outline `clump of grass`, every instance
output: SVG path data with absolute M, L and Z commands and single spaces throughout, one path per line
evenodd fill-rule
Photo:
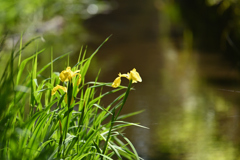
M 78 62 L 72 67 L 62 68 L 63 72 L 54 72 L 53 69 L 54 62 L 64 57 L 69 54 L 65 54 L 55 59 L 51 58 L 51 62 L 39 69 L 37 64 L 38 60 L 38 55 L 44 53 L 44 49 L 21 61 L 21 51 L 29 45 L 34 39 L 25 45 L 20 44 L 19 51 L 12 51 L 11 56 L 2 74 L 0 81 L 0 89 L 1 87 L 0 98 L 1 103 L 0 112 L 0 158 L 3 159 L 66 159 L 76 160 L 83 159 L 89 160 L 96 159 L 121 159 L 124 157 L 128 159 L 141 159 L 138 155 L 133 145 L 130 141 L 122 132 L 125 127 L 134 126 L 144 127 L 137 124 L 124 121 L 124 118 L 140 113 L 137 112 L 119 116 L 122 109 L 126 101 L 133 82 L 141 81 L 140 76 L 134 68 L 129 74 L 120 74 L 113 83 L 106 83 L 98 82 L 98 75 L 94 82 L 85 82 L 85 77 L 92 59 L 99 49 L 107 40 L 107 38 L 96 50 L 90 57 L 86 58 L 86 50 L 80 52 Z M 104 107 L 101 104 L 102 98 L 117 92 L 120 94 L 108 106 Z M 38 78 L 43 71 L 49 69 L 50 73 L 49 78 L 43 79 Z M 128 87 L 120 86 L 121 77 L 125 77 L 129 79 L 129 83 Z M 114 87 L 111 91 L 103 92 L 103 87 Z M 26 68 L 27 63 L 31 64 L 32 67 Z M 23 73 L 28 73 L 23 77 Z M 118 92 L 124 90 L 124 93 Z M 14 65 L 17 61 L 17 66 Z

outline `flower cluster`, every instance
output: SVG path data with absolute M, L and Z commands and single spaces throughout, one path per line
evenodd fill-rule
M 139 74 L 136 70 L 135 67 L 134 69 L 129 72 L 131 73 L 123 74 L 119 73 L 117 78 L 116 78 L 112 84 L 113 89 L 114 88 L 118 88 L 116 87 L 120 86 L 121 82 L 121 77 L 124 77 L 130 80 L 132 80 L 132 83 L 142 82 L 142 79 Z
M 70 81 L 71 82 L 73 77 L 74 77 L 78 75 L 79 76 L 77 81 L 77 85 L 79 85 L 81 81 L 81 77 L 80 73 L 77 73 L 81 71 L 79 70 L 73 72 L 71 69 L 71 67 L 67 67 L 66 70 L 64 70 L 60 73 L 59 78 L 62 82 L 66 82 Z M 52 89 L 52 91 L 51 95 L 54 95 L 58 90 L 59 89 L 63 90 L 66 94 L 67 92 L 67 87 L 64 87 L 60 85 L 58 85 Z M 66 100 L 67 95 L 65 98 L 65 102 Z

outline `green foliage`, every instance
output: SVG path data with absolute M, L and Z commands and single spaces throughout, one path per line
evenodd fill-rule
M 0 0 L 1 5 L 0 6 L 0 21 L 2 25 L 0 27 L 0 34 L 7 32 L 5 31 L 17 33 L 23 29 L 25 30 L 28 26 L 34 25 L 38 26 L 42 22 L 48 21 L 56 16 L 61 16 L 68 19 L 65 20 L 71 21 L 78 17 L 81 19 L 86 18 L 90 16 L 90 14 L 87 10 L 89 5 L 93 4 L 98 7 L 98 12 L 102 11 L 107 7 L 106 2 L 95 0 L 88 1 L 78 0 L 33 0 L 35 1 L 29 0 L 23 0 L 19 1 L 13 0 Z M 73 27 L 75 26 L 70 26 Z
M 53 46 L 55 56 L 60 56 L 63 51 L 65 53 L 71 50 L 73 53 L 78 52 L 81 46 L 79 45 L 86 43 L 90 36 L 88 35 L 87 30 L 83 25 L 83 21 L 92 16 L 103 12 L 110 9 L 111 5 L 109 1 L 91 0 L 89 1 L 81 0 L 21 0 L 0 0 L 0 39 L 3 36 L 8 35 L 8 38 L 0 49 L 1 50 L 6 53 L 8 53 L 18 40 L 22 36 L 18 33 L 22 33 L 24 43 L 32 37 L 36 36 L 40 36 L 42 41 L 46 43 L 40 43 L 38 47 L 47 49 Z M 37 47 L 36 46 L 32 47 L 27 47 L 27 53 L 34 52 Z M 39 59 L 42 64 L 39 65 L 46 64 L 45 58 L 39 55 Z M 93 14 L 93 10 L 95 9 Z
M 128 138 L 124 136 L 122 132 L 125 127 L 132 126 L 141 126 L 137 124 L 124 121 L 125 117 L 140 113 L 138 112 L 120 116 L 119 115 L 130 91 L 132 82 L 130 82 L 128 87 L 121 86 L 106 92 L 102 92 L 104 87 L 111 87 L 110 83 L 97 82 L 98 76 L 94 82 L 85 82 L 85 77 L 91 61 L 93 57 L 99 49 L 107 40 L 89 57 L 85 59 L 85 50 L 83 56 L 80 51 L 79 60 L 72 69 L 76 75 L 72 76 L 70 80 L 65 82 L 60 81 L 59 76 L 61 73 L 53 71 L 53 63 L 69 54 L 65 54 L 53 60 L 42 68 L 38 69 L 38 55 L 43 54 L 44 50 L 38 51 L 28 58 L 21 60 L 21 53 L 28 44 L 24 45 L 16 52 L 13 51 L 0 80 L 0 89 L 1 87 L 0 98 L 1 103 L 0 112 L 0 159 L 71 159 L 75 160 L 84 159 L 88 160 L 97 159 L 114 159 L 114 157 L 121 159 L 124 157 L 128 159 L 140 159 L 133 145 Z M 101 105 L 102 98 L 110 94 L 119 92 L 119 96 L 105 107 Z M 67 93 L 60 89 L 54 94 L 51 93 L 54 87 L 60 84 L 67 88 Z M 50 77 L 45 79 L 40 76 L 43 70 L 51 69 Z M 27 76 L 21 76 L 25 72 Z M 18 62 L 17 67 L 13 66 Z

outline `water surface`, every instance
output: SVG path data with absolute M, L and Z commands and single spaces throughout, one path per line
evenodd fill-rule
M 145 129 L 136 127 L 128 128 L 125 132 L 135 145 L 140 156 L 147 160 L 161 159 L 165 160 L 176 160 L 180 159 L 189 160 L 229 160 L 238 159 L 239 155 L 239 111 L 238 102 L 239 93 L 234 91 L 240 90 L 238 85 L 239 79 L 238 71 L 232 67 L 230 63 L 221 58 L 218 53 L 204 53 L 191 47 L 192 38 L 190 33 L 188 36 L 177 36 L 169 37 L 170 29 L 170 23 L 166 16 L 154 5 L 153 1 L 142 2 L 136 1 L 132 1 L 126 4 L 119 2 L 119 8 L 109 14 L 96 16 L 86 22 L 86 26 L 93 36 L 90 42 L 90 49 L 95 48 L 102 41 L 112 33 L 112 37 L 100 50 L 92 66 L 94 69 L 91 71 L 95 73 L 101 68 L 100 81 L 110 82 L 114 80 L 119 72 L 126 73 L 135 67 L 141 75 L 143 82 L 134 85 L 135 91 L 132 91 L 122 113 L 127 113 L 140 110 L 145 110 L 144 112 L 129 119 L 132 122 L 137 122 L 150 129 Z M 127 85 L 127 81 L 123 80 L 123 84 Z

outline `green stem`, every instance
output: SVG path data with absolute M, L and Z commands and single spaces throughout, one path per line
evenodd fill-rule
M 117 114 L 115 118 L 116 121 L 118 117 L 127 99 L 130 91 L 131 90 L 132 80 L 129 80 L 129 84 L 126 92 L 123 100 L 122 105 Z
M 69 116 L 71 112 L 70 109 L 72 99 L 73 85 L 69 80 L 68 84 L 67 93 L 67 104 L 68 108 L 67 113 L 67 120 L 65 126 L 65 130 L 63 140 L 63 142 L 65 142 L 66 137 L 67 137 L 69 122 Z M 64 143 L 63 154 L 64 156 L 64 153 L 65 143 Z

